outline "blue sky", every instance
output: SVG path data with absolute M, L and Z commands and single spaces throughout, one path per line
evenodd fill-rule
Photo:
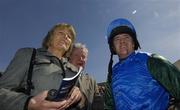
M 134 25 L 136 29 L 137 33 L 138 39 L 142 48 L 141 51 L 144 51 L 152 53 L 157 53 L 162 55 L 168 59 L 173 63 L 180 58 L 180 0 L 0 0 L 0 66 L 0 70 L 4 71 L 10 61 L 13 57 L 17 49 L 24 47 L 33 47 L 37 48 L 41 46 L 41 42 L 44 37 L 50 28 L 54 25 L 61 22 L 66 22 L 72 24 L 75 28 L 77 33 L 77 37 L 76 41 L 79 42 L 85 43 L 89 50 L 89 56 L 88 61 L 86 67 L 86 71 L 91 75 L 99 82 L 106 80 L 108 63 L 109 61 L 109 55 L 110 55 L 106 38 L 106 30 L 108 25 L 113 19 L 120 18 L 126 18 L 130 20 Z

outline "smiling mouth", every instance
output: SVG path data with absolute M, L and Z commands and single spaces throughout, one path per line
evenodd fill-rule
M 127 47 L 125 46 L 120 46 L 120 49 L 125 49 Z

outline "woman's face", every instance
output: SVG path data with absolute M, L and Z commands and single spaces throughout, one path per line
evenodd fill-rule
M 114 49 L 117 54 L 120 58 L 121 59 L 125 58 L 130 54 L 133 52 L 134 52 L 134 43 L 132 37 L 128 34 L 120 34 L 116 35 L 113 39 L 113 41 Z
M 52 38 L 50 42 L 50 47 L 54 49 L 52 50 L 58 50 L 62 51 L 63 50 L 65 52 L 68 50 L 72 42 L 72 37 L 70 33 L 67 29 L 57 29 L 59 28 L 55 29 L 54 34 L 53 32 Z

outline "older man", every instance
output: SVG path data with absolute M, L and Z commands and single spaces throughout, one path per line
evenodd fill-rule
M 68 60 L 70 62 L 67 65 L 67 66 L 71 71 L 76 72 L 77 72 L 79 67 L 81 66 L 81 67 L 85 68 L 85 65 L 87 61 L 88 54 L 88 50 L 84 44 L 79 43 L 75 43 L 73 46 L 73 48 Z M 88 110 L 92 110 L 92 104 L 94 97 L 95 91 L 97 86 L 96 85 L 96 81 L 86 73 L 85 72 L 84 70 L 83 73 L 79 79 L 79 84 L 81 85 L 80 88 L 85 95 L 88 101 Z

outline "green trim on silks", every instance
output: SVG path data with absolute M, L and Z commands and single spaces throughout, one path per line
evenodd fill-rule
M 104 98 L 105 102 L 104 106 L 104 110 L 114 110 L 114 103 L 112 93 L 111 84 L 107 81 L 104 85 L 105 89 L 104 94 Z
M 147 65 L 150 72 L 155 79 L 164 87 L 165 87 L 165 88 L 170 94 L 171 95 L 177 99 L 179 100 L 180 98 L 180 72 L 173 64 L 163 57 L 159 55 L 155 54 L 152 54 L 150 58 L 148 60 Z

